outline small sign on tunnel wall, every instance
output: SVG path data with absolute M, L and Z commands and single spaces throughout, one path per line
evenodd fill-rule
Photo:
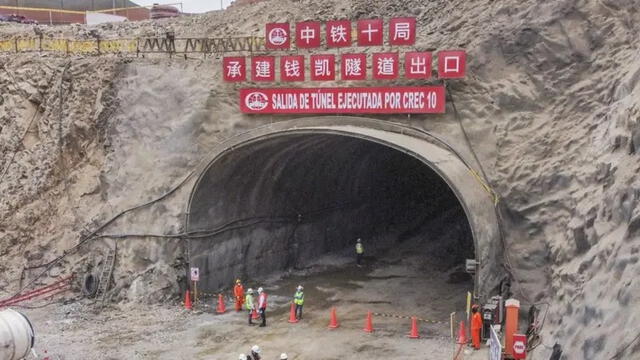
M 190 270 L 191 277 L 191 281 L 193 281 L 195 282 L 199 281 L 199 268 L 197 267 L 191 267 L 191 272 Z

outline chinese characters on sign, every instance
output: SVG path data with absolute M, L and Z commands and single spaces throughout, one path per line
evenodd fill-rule
M 399 53 L 373 53 L 371 64 L 372 78 L 380 80 L 392 80 L 400 77 L 400 69 L 404 68 L 404 78 L 409 79 L 429 79 L 432 74 L 432 54 L 428 52 L 407 52 L 404 56 L 404 66 L 401 67 Z M 309 78 L 313 81 L 325 81 L 336 80 L 336 73 L 339 71 L 341 80 L 367 80 L 367 55 L 363 53 L 357 54 L 340 54 L 339 70 L 336 69 L 336 62 L 335 55 L 309 55 Z M 228 82 L 235 82 L 248 80 L 247 71 L 251 72 L 251 81 L 275 81 L 276 67 L 274 56 L 253 56 L 251 60 L 251 67 L 247 70 L 245 57 L 223 57 L 223 79 Z M 438 78 L 443 79 L 452 79 L 463 78 L 466 73 L 466 52 L 459 50 L 440 51 L 437 55 L 438 63 Z M 289 82 L 296 81 L 305 81 L 305 56 L 301 55 L 279 57 L 279 64 L 280 80 Z
M 382 19 L 311 21 L 272 23 L 266 24 L 264 46 L 267 50 L 290 51 L 293 43 L 294 49 L 309 49 L 307 53 L 285 54 L 277 57 L 270 54 L 253 54 L 249 56 L 234 56 L 222 57 L 223 81 L 236 82 L 251 81 L 255 82 L 354 81 L 376 80 L 380 82 L 403 78 L 415 81 L 428 80 L 437 73 L 438 79 L 457 79 L 466 77 L 466 52 L 462 50 L 420 51 L 417 40 L 416 17 L 395 17 L 386 22 Z M 307 88 L 252 88 L 240 90 L 240 105 L 242 112 L 253 114 L 299 113 L 321 114 L 356 113 L 443 113 L 445 109 L 445 87 L 438 86 L 382 87 L 351 87 L 337 88 L 329 87 Z M 340 48 L 339 54 L 313 53 L 314 49 L 325 49 Z M 348 49 L 355 47 L 377 47 L 377 49 L 359 52 Z M 397 49 L 402 46 L 418 47 L 405 52 Z

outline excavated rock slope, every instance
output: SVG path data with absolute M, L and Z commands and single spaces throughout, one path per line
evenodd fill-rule
M 163 34 L 170 28 L 179 36 L 233 36 L 262 35 L 265 22 L 404 16 L 418 17 L 418 49 L 467 48 L 470 70 L 467 79 L 450 84 L 470 141 L 495 191 L 499 194 L 505 234 L 506 264 L 513 276 L 513 293 L 526 307 L 536 302 L 546 314 L 542 344 L 534 350 L 532 359 L 549 359 L 556 342 L 566 359 L 638 358 L 640 311 L 640 283 L 634 275 L 640 273 L 640 36 L 640 7 L 635 0 L 483 1 L 277 1 L 273 0 L 184 19 L 87 27 L 77 26 L 43 28 L 44 35 L 87 38 L 93 29 L 105 37 Z M 47 263 L 77 244 L 80 239 L 123 210 L 158 197 L 177 185 L 205 158 L 207 151 L 230 135 L 280 119 L 247 117 L 237 113 L 237 87 L 220 81 L 220 58 L 172 59 L 164 58 L 68 57 L 22 53 L 0 55 L 0 284 L 0 295 L 11 295 L 45 268 L 27 270 L 20 281 L 23 268 Z M 44 283 L 65 273 L 100 266 L 104 252 L 117 241 L 119 252 L 111 298 L 117 300 L 140 298 L 157 300 L 174 296 L 183 273 L 183 246 L 178 240 L 147 237 L 117 239 L 113 236 L 96 240 L 48 270 L 37 282 Z M 192 178 L 187 183 L 162 201 L 141 212 L 131 212 L 102 229 L 101 234 L 180 233 L 185 204 L 171 199 L 185 196 L 192 185 Z M 449 108 L 447 115 L 404 118 L 382 118 L 434 131 L 472 157 Z M 0 25 L 0 37 L 33 33 L 30 26 Z

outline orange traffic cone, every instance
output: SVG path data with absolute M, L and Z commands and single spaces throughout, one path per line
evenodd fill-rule
M 192 310 L 192 306 L 190 298 L 189 290 L 187 290 L 185 294 L 185 298 L 184 303 L 185 309 L 190 310 Z
M 416 339 L 420 337 L 418 331 L 417 319 L 416 317 L 412 317 L 411 319 L 412 321 L 411 330 L 409 335 L 408 336 L 409 338 Z
M 365 323 L 365 326 L 363 330 L 366 332 L 371 333 L 374 331 L 372 325 L 372 313 L 369 311 L 368 311 Z
M 252 312 L 252 320 L 255 320 L 260 319 L 259 313 L 257 312 L 255 308 L 254 308 Z
M 288 321 L 290 323 L 297 323 L 298 321 L 297 317 L 296 319 L 295 307 L 294 303 L 291 303 L 290 310 L 290 317 Z
M 216 308 L 216 312 L 219 314 L 225 313 L 226 311 L 226 309 L 222 294 L 219 294 L 217 307 Z
M 459 330 L 458 335 L 457 344 L 466 344 L 468 341 L 466 337 L 466 333 L 465 328 L 464 321 L 461 321 L 459 326 Z
M 332 308 L 331 311 L 329 328 L 332 329 L 338 328 L 339 326 L 337 319 L 336 310 L 335 308 Z

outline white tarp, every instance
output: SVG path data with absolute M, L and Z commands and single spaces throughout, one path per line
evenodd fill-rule
M 495 330 L 494 325 L 490 326 L 491 331 L 490 338 L 490 343 L 489 360 L 501 360 L 502 350 L 500 339 Z
M 93 25 L 105 23 L 116 22 L 122 22 L 128 19 L 126 17 L 108 14 L 95 12 L 86 12 L 86 25 Z

